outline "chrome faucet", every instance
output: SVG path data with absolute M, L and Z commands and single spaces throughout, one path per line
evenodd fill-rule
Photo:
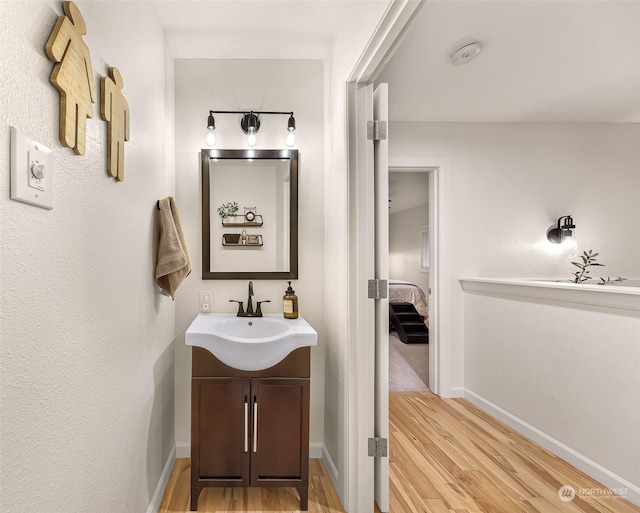
M 239 304 L 238 311 L 236 315 L 238 317 L 262 317 L 261 304 L 266 302 L 270 302 L 270 300 L 266 300 L 257 302 L 257 306 L 255 312 L 253 309 L 252 296 L 254 296 L 253 285 L 252 281 L 249 281 L 248 288 L 248 293 L 247 308 L 245 312 L 243 302 L 236 300 L 229 300 L 229 302 L 235 302 Z

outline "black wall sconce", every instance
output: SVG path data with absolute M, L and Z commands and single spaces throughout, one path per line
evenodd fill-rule
M 557 226 L 551 226 L 547 231 L 547 237 L 550 242 L 555 243 L 561 243 L 568 238 L 573 237 L 573 229 L 575 229 L 575 225 L 571 216 L 567 215 L 559 218 L 557 222 Z
M 207 143 L 210 147 L 215 145 L 215 121 L 214 114 L 242 114 L 240 125 L 242 132 L 247 135 L 247 144 L 252 147 L 256 145 L 257 140 L 256 136 L 261 126 L 261 115 L 288 115 L 287 132 L 286 144 L 289 148 L 295 145 L 295 136 L 296 124 L 293 112 L 279 111 L 216 111 L 210 110 L 207 122 Z
M 573 220 L 572 216 L 568 215 L 558 218 L 557 223 L 554 227 L 553 224 L 547 231 L 547 239 L 554 244 L 561 244 L 567 249 L 563 252 L 569 256 L 573 256 L 577 255 L 577 244 L 574 231 L 576 227 Z

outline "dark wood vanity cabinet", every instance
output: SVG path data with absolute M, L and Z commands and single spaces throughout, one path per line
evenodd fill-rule
M 278 486 L 295 487 L 299 492 L 302 510 L 308 510 L 309 414 L 309 347 L 298 349 L 271 369 L 253 372 L 240 371 L 226 366 L 205 349 L 193 347 L 192 382 L 191 466 L 191 510 L 196 511 L 199 494 L 204 487 L 261 486 Z

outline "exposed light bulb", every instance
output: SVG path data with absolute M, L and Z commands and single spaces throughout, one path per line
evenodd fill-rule
M 286 140 L 287 147 L 291 147 L 295 145 L 295 130 L 296 128 L 295 119 L 292 111 L 288 121 L 287 127 L 288 133 Z
M 209 129 L 206 138 L 206 142 L 208 146 L 214 146 L 216 142 L 216 138 L 214 129 Z
M 294 130 L 289 130 L 288 134 L 286 138 L 286 143 L 288 147 L 292 147 L 294 146 L 296 141 L 295 132 Z
M 215 134 L 215 121 L 212 110 L 210 111 L 207 122 L 208 133 L 206 137 L 206 141 L 208 146 L 214 146 L 216 141 Z
M 257 141 L 256 137 L 255 128 L 253 127 L 249 127 L 248 132 L 247 142 L 248 146 L 252 147 L 256 145 L 256 141 Z
M 568 236 L 570 237 L 565 237 L 561 244 L 562 252 L 563 256 L 571 257 L 575 257 L 579 255 L 579 249 L 577 243 L 576 236 Z

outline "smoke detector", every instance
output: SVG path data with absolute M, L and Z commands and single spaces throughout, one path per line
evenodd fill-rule
M 465 64 L 473 60 L 477 56 L 481 49 L 480 44 L 474 41 L 463 45 L 451 54 L 450 58 L 453 65 L 457 66 Z

